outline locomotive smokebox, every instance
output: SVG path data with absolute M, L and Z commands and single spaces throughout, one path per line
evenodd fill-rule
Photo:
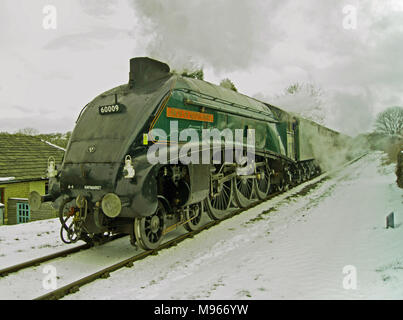
M 130 60 L 130 64 L 129 85 L 132 88 L 142 87 L 157 80 L 165 78 L 170 76 L 170 67 L 166 64 L 159 61 L 155 60 L 145 57 L 138 57 Z

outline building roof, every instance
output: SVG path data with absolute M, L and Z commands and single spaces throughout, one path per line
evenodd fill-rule
M 10 183 L 23 180 L 29 180 L 46 178 L 47 164 L 49 157 L 52 156 L 55 158 L 57 164 L 61 164 L 64 154 L 64 152 L 62 148 L 54 146 L 33 136 L 4 134 L 0 134 L 0 178 L 8 178 L 3 180 L 4 183 Z

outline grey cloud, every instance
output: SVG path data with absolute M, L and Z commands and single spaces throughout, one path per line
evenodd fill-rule
M 49 50 L 56 50 L 64 48 L 71 48 L 77 50 L 91 50 L 100 49 L 110 43 L 110 41 L 121 38 L 130 38 L 131 31 L 130 30 L 111 28 L 98 28 L 93 31 L 73 34 L 65 35 L 57 38 L 51 41 L 44 46 L 44 49 Z
M 85 13 L 86 13 L 92 16 L 101 17 L 108 16 L 114 14 L 116 10 L 116 6 L 118 5 L 118 1 L 116 0 L 79 0 L 81 6 Z
M 195 0 L 191 1 L 175 0 L 168 1 L 148 0 L 131 0 L 132 5 L 141 22 L 142 31 L 150 36 L 151 40 L 148 47 L 148 54 L 154 57 L 168 62 L 177 67 L 186 66 L 187 61 L 202 64 L 206 63 L 210 65 L 216 70 L 231 70 L 244 69 L 261 61 L 270 49 L 271 45 L 280 38 L 280 32 L 271 21 L 271 17 L 275 15 L 278 5 L 273 2 L 259 1 L 234 1 L 230 0 L 208 1 Z
M 10 108 L 13 109 L 24 112 L 25 113 L 31 113 L 32 111 L 32 109 L 28 107 L 24 107 L 19 105 L 14 105 Z
M 35 115 L 28 118 L 20 119 L 22 118 L 0 119 L 0 132 L 8 132 L 12 133 L 18 131 L 18 129 L 29 127 L 38 129 L 41 133 L 58 132 L 66 132 L 72 130 L 76 119 L 71 116 L 65 117 L 58 119 L 44 119 L 43 115 Z
M 49 72 L 46 74 L 44 74 L 42 78 L 45 80 L 64 80 L 66 81 L 73 80 L 73 76 L 70 75 L 70 74 L 63 72 L 52 72 L 54 73 Z
M 372 129 L 374 116 L 373 114 L 374 110 L 374 96 L 367 90 L 361 90 L 361 92 L 347 92 L 337 91 L 332 94 L 329 102 L 328 123 L 342 132 L 353 135 L 357 134 L 364 131 L 369 131 Z
M 127 59 L 132 55 L 147 55 L 167 62 L 175 68 L 197 65 L 205 65 L 207 81 L 215 77 L 217 81 L 229 76 L 243 93 L 253 95 L 259 92 L 266 97 L 274 96 L 288 85 L 297 82 L 312 82 L 327 93 L 325 102 L 327 125 L 351 134 L 363 130 L 371 130 L 373 116 L 390 105 L 403 105 L 403 27 L 403 12 L 388 12 L 374 15 L 373 4 L 387 2 L 387 0 L 345 0 L 341 1 L 327 0 L 282 1 L 266 0 L 239 1 L 231 0 L 74 0 L 67 2 L 60 0 L 56 3 L 60 16 L 74 14 L 74 20 L 60 20 L 60 29 L 54 33 L 45 33 L 40 27 L 29 33 L 29 15 L 41 5 L 26 0 L 26 15 L 19 18 L 20 8 L 16 0 L 2 0 L 0 4 L 0 42 L 8 45 L 0 53 L 3 79 L 0 79 L 2 100 L 21 105 L 34 105 L 38 108 L 50 105 L 57 113 L 65 113 L 69 105 L 77 106 L 83 104 L 99 91 L 108 89 L 127 77 Z M 344 30 L 342 24 L 344 17 L 342 10 L 345 4 L 352 4 L 358 8 L 358 29 Z M 63 91 L 67 86 L 76 92 L 58 105 L 58 90 Z M 105 60 L 104 72 L 110 74 L 109 78 L 95 77 L 93 71 Z M 37 117 L 34 122 L 41 131 L 42 126 L 50 129 L 49 119 Z M 17 128 L 30 125 L 22 125 L 23 117 L 12 122 Z M 71 70 L 58 61 L 77 63 Z M 76 113 L 73 118 L 66 118 L 66 123 L 73 125 Z M 53 100 L 42 98 L 53 91 Z M 21 90 L 26 94 L 16 97 Z
M 401 58 L 403 53 L 403 30 L 402 26 L 403 12 L 386 12 L 381 15 L 374 14 L 371 1 L 349 1 L 350 3 L 324 1 L 312 1 L 308 0 L 303 2 L 289 2 L 289 6 L 284 8 L 275 19 L 280 29 L 286 33 L 285 40 L 279 42 L 276 48 L 267 54 L 268 67 L 282 74 L 282 79 L 288 79 L 289 84 L 296 82 L 312 81 L 318 84 L 327 91 L 327 125 L 351 134 L 372 129 L 374 116 L 380 111 L 393 104 L 401 104 L 403 99 L 401 93 L 403 89 L 403 62 Z M 354 30 L 343 30 L 342 23 L 344 17 L 342 10 L 343 6 L 351 3 L 358 8 L 358 28 Z M 293 73 L 287 71 L 291 66 L 305 71 L 306 79 L 293 78 Z M 298 11 L 292 12 L 290 7 L 295 7 Z

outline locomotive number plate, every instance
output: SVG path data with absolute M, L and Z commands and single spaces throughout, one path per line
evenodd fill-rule
M 111 105 L 100 106 L 99 108 L 99 112 L 101 115 L 105 115 L 117 113 L 121 113 L 125 110 L 125 106 L 121 104 L 113 104 Z

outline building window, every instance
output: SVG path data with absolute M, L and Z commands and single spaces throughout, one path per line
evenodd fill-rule
M 28 203 L 17 203 L 17 222 L 18 224 L 25 223 L 29 222 L 30 216 L 30 208 Z

